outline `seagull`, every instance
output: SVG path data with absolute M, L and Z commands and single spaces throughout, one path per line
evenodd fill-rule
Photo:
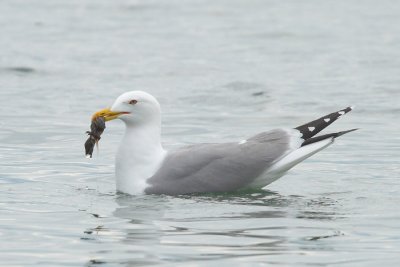
M 356 129 L 325 134 L 317 136 L 318 133 L 343 115 L 351 111 L 353 107 L 346 108 L 294 128 L 275 129 L 260 133 L 247 139 L 238 142 L 220 143 L 208 143 L 185 146 L 174 151 L 166 151 L 161 144 L 161 110 L 159 102 L 151 95 L 142 91 L 130 91 L 119 96 L 111 107 L 98 111 L 92 117 L 92 121 L 101 116 L 106 122 L 116 119 L 122 120 L 125 124 L 125 131 L 116 155 L 115 165 L 116 187 L 118 192 L 132 195 L 145 194 L 158 194 L 175 195 L 195 193 L 230 192 L 246 189 L 261 189 L 283 176 L 288 170 L 309 157 L 332 144 L 337 137 L 356 130 Z

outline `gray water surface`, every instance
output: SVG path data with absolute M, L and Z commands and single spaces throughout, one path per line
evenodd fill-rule
M 398 266 L 400 261 L 400 15 L 400 1 L 314 1 L 310 0 L 262 1 L 97 1 L 3 0 L 0 4 L 0 89 L 1 110 L 0 131 L 0 266 L 138 266 L 151 265 L 174 266 Z M 118 95 L 129 90 L 145 90 L 156 96 L 163 107 L 163 137 L 166 149 L 199 142 L 224 142 L 243 139 L 258 132 L 278 127 L 293 127 L 349 105 L 356 105 L 356 109 L 330 127 L 330 131 L 362 128 L 337 140 L 335 144 L 299 165 L 287 175 L 260 192 L 178 196 L 131 196 L 115 194 L 114 157 L 124 126 L 118 121 L 109 123 L 101 141 L 99 152 L 90 160 L 85 158 L 83 148 L 92 113 L 111 104 Z

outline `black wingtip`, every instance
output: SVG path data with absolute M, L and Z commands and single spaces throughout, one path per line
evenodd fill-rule
M 295 129 L 299 130 L 302 134 L 302 138 L 305 140 L 311 138 L 316 135 L 325 128 L 327 127 L 339 118 L 354 109 L 354 106 L 350 106 L 346 108 L 330 114 L 324 116 L 316 120 L 307 123 L 297 127 Z
M 355 128 L 353 129 L 352 129 L 344 131 L 333 133 L 323 135 L 311 138 L 308 139 L 303 142 L 301 146 L 305 146 L 314 143 L 330 138 L 336 138 L 343 135 L 354 131 L 359 130 L 359 128 Z
M 347 133 L 355 131 L 361 129 L 359 128 L 356 128 L 352 129 L 344 131 L 338 132 L 336 136 L 333 137 L 338 137 L 342 135 L 347 134 Z

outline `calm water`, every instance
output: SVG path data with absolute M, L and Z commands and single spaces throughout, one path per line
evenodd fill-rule
M 0 82 L 1 115 L 0 126 L 0 266 L 133 266 L 152 265 L 175 266 L 327 266 L 399 266 L 400 258 L 400 15 L 400 1 L 169 1 L 37 1 L 3 0 L 0 4 Z M 221 142 L 242 139 L 260 131 L 282 126 L 293 127 L 351 104 L 358 108 L 331 127 L 332 131 L 358 127 L 362 130 L 343 137 L 332 146 L 298 166 L 289 174 L 273 184 L 264 192 L 173 197 L 161 196 L 127 196 L 115 194 L 114 186 L 114 155 L 124 127 L 119 121 L 109 123 L 101 143 L 99 152 L 91 161 L 84 158 L 83 144 L 91 113 L 110 104 L 121 92 L 137 89 L 146 90 L 159 98 L 163 108 L 163 135 L 167 149 L 198 142 Z

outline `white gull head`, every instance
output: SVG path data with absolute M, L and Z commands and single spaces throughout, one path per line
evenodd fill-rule
M 141 91 L 130 91 L 132 92 L 127 92 L 119 96 L 115 101 L 111 108 L 111 112 L 116 112 L 123 113 L 118 118 L 125 122 L 127 124 L 137 125 L 148 124 L 161 124 L 161 110 L 159 102 L 151 95 L 145 92 Z
M 129 194 L 141 194 L 147 186 L 146 179 L 152 176 L 159 168 L 165 158 L 166 152 L 162 147 L 161 142 L 161 112 L 160 105 L 156 99 L 151 95 L 142 91 L 132 91 L 125 93 L 118 97 L 112 106 L 111 111 L 119 114 L 117 118 L 122 120 L 126 126 L 125 133 L 118 149 L 115 166 L 116 170 L 116 183 L 117 191 Z

